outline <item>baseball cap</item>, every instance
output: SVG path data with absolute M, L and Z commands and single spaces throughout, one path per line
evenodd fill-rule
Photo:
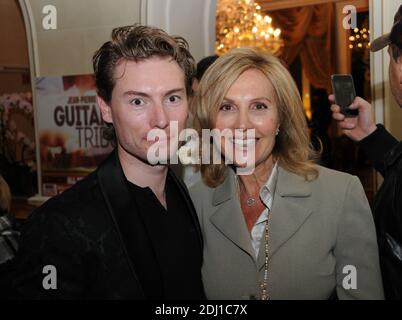
M 391 32 L 383 35 L 377 38 L 371 42 L 370 49 L 371 51 L 375 52 L 382 49 L 390 44 L 395 44 L 398 48 L 402 49 L 402 5 L 401 5 L 395 15 L 394 19 L 394 23 L 391 29 Z

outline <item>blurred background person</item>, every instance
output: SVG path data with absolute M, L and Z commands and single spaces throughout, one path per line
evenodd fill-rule
M 196 92 L 200 81 L 203 75 L 208 68 L 218 59 L 218 55 L 213 55 L 202 58 L 197 64 L 196 67 L 196 72 L 192 85 L 193 92 Z M 197 170 L 195 166 L 191 165 L 182 165 L 178 166 L 182 169 L 182 176 L 185 183 L 188 188 L 200 181 L 200 174 Z M 190 110 L 188 120 L 188 127 L 193 127 L 194 110 Z
M 14 218 L 11 214 L 10 210 L 11 204 L 11 195 L 9 187 L 6 181 L 0 175 L 0 265 L 14 258 L 15 255 L 18 249 L 18 232 L 13 230 L 14 222 Z
M 11 287 L 10 276 L 9 278 L 8 273 L 12 268 L 12 263 L 18 249 L 19 232 L 14 230 L 14 218 L 11 214 L 10 208 L 11 206 L 11 193 L 8 184 L 0 174 L 0 299 L 6 298 L 10 295 Z
M 300 96 L 295 83 L 288 71 L 274 56 L 261 54 L 251 49 L 235 49 L 221 57 L 209 68 L 201 80 L 194 100 L 196 113 L 195 121 L 199 132 L 204 129 L 230 130 L 229 144 L 224 136 L 211 144 L 211 149 L 218 147 L 225 162 L 218 164 L 201 164 L 202 181 L 191 188 L 190 192 L 198 214 L 204 239 L 203 282 L 208 299 L 327 299 L 337 297 L 341 299 L 383 299 L 383 293 L 374 225 L 369 205 L 358 177 L 317 166 L 313 161 L 315 154 L 311 148 L 309 136 Z M 352 289 L 345 286 L 345 269 L 348 265 L 356 269 L 357 283 Z M 246 153 L 253 158 L 244 165 L 235 155 Z M 240 169 L 251 170 L 251 174 L 238 175 Z M 255 130 L 255 138 L 249 138 L 250 130 Z M 228 159 L 232 165 L 226 165 Z
M 197 63 L 196 68 L 196 72 L 195 76 L 193 80 L 193 85 L 192 87 L 194 92 L 197 91 L 198 86 L 201 79 L 206 70 L 218 59 L 218 55 L 212 55 L 203 58 Z
M 358 96 L 349 108 L 359 110 L 359 117 L 345 117 L 340 111 L 340 107 L 334 104 L 330 107 L 333 112 L 333 118 L 338 121 L 339 126 L 347 137 L 357 142 L 360 147 L 366 154 L 375 168 L 384 177 L 384 181 L 375 198 L 373 210 L 377 231 L 381 268 L 384 284 L 385 295 L 387 299 L 402 299 L 402 143 L 397 141 L 381 124 L 374 124 L 374 110 L 368 102 Z M 375 52 L 387 47 L 390 58 L 389 71 L 389 80 L 392 93 L 399 106 L 402 107 L 402 4 L 394 17 L 394 24 L 390 32 L 374 40 L 371 45 L 371 50 Z M 330 95 L 329 100 L 334 103 L 334 96 Z

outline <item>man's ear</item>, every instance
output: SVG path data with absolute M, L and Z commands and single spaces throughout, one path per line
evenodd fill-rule
M 113 123 L 112 113 L 110 105 L 101 98 L 102 97 L 97 96 L 97 102 L 99 106 L 101 113 L 103 121 L 107 123 Z
M 194 93 L 192 94 L 194 95 L 198 88 L 199 84 L 199 80 L 197 78 L 193 77 L 192 84 L 192 89 Z
M 399 79 L 401 85 L 402 83 L 402 56 L 399 56 L 397 62 L 397 66 L 399 74 Z

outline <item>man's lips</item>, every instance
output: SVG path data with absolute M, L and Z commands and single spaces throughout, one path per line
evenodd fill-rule
M 154 139 L 145 139 L 147 142 L 152 143 L 166 143 L 170 141 L 170 137 L 164 138 L 157 137 Z

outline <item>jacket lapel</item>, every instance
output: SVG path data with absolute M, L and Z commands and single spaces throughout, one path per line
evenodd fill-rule
M 210 217 L 211 223 L 226 237 L 242 250 L 245 252 L 255 261 L 255 254 L 251 243 L 251 239 L 240 207 L 239 201 L 236 196 L 236 185 L 235 176 L 232 170 L 227 170 L 228 175 L 223 183 L 214 190 L 212 202 L 214 209 L 214 211 Z
M 269 232 L 269 244 L 268 249 L 270 258 L 275 254 L 277 250 L 293 236 L 312 213 L 310 202 L 311 189 L 309 184 L 305 182 L 304 178 L 278 167 L 278 177 L 276 189 L 273 201 L 273 205 L 270 217 Z M 260 269 L 264 266 L 265 252 L 264 242 L 262 242 L 258 258 L 258 266 Z
M 169 169 L 168 173 L 172 179 L 176 184 L 181 192 L 186 205 L 196 230 L 201 251 L 202 253 L 203 247 L 203 242 L 200 225 L 199 226 L 199 221 L 197 216 L 196 211 L 192 202 L 187 188 L 181 180 L 175 175 L 174 171 L 170 168 Z
M 129 241 L 130 237 L 128 233 L 122 226 L 124 226 L 126 220 L 126 216 L 130 214 L 137 206 L 128 188 L 126 179 L 117 156 L 117 151 L 115 150 L 98 168 L 97 172 L 100 188 L 119 238 L 127 262 L 137 283 L 141 288 L 141 283 L 138 278 L 132 259 L 130 257 L 130 253 L 128 250 L 127 242 Z M 145 296 L 143 289 L 141 289 L 144 296 Z

